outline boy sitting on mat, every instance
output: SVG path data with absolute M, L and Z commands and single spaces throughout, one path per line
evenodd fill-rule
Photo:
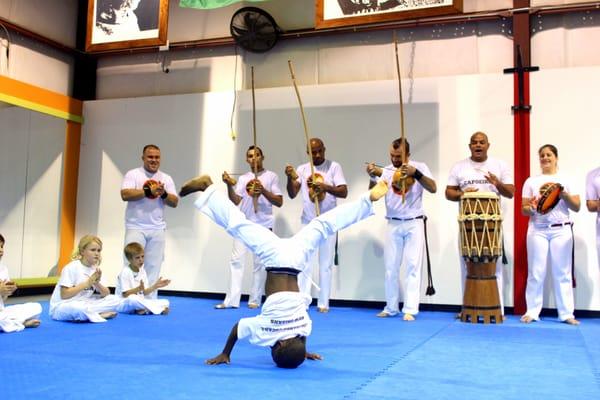
M 169 310 L 169 301 L 165 299 L 152 299 L 147 297 L 160 288 L 167 286 L 171 280 L 160 278 L 150 286 L 147 275 L 143 266 L 144 262 L 144 247 L 139 243 L 133 242 L 126 245 L 124 249 L 125 256 L 129 263 L 128 265 L 124 267 L 118 276 L 115 291 L 116 296 L 124 297 L 122 301 L 117 308 L 117 311 L 123 313 L 135 313 L 139 315 L 152 314 L 156 315 L 161 314 L 168 314 Z

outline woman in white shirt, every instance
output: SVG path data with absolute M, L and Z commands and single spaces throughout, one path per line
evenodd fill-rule
M 524 183 L 522 195 L 522 213 L 530 217 L 527 236 L 528 266 L 528 276 L 526 292 L 527 312 L 521 318 L 521 322 L 528 323 L 538 320 L 543 304 L 543 291 L 548 259 L 549 257 L 556 304 L 559 319 L 567 324 L 576 325 L 580 323 L 574 317 L 574 305 L 572 267 L 572 251 L 573 245 L 572 222 L 570 218 L 570 211 L 578 212 L 580 208 L 580 195 L 570 193 L 572 185 L 570 179 L 563 174 L 558 172 L 558 152 L 555 146 L 547 144 L 538 149 L 538 153 L 542 174 L 530 177 Z M 547 191 L 551 184 L 560 184 L 560 191 L 557 204 L 546 211 L 539 211 L 539 206 L 543 194 Z

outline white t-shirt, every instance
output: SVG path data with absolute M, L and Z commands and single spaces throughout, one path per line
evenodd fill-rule
M 381 179 L 387 180 L 389 189 L 385 196 L 386 210 L 386 217 L 391 218 L 413 218 L 424 214 L 422 203 L 423 187 L 417 180 L 406 194 L 404 204 L 402 201 L 402 195 L 395 192 L 392 186 L 392 179 L 397 169 L 391 164 L 383 168 Z M 417 161 L 409 160 L 408 164 L 413 166 L 421 172 L 425 177 L 432 178 L 432 174 L 426 164 Z
M 596 168 L 588 173 L 586 180 L 586 200 L 600 200 L 600 168 Z M 600 212 L 597 212 L 597 223 L 600 224 Z
M 6 265 L 2 263 L 0 263 L 0 281 L 6 281 L 10 280 L 8 272 L 8 269 Z M 2 296 L 0 296 L 0 310 L 4 310 L 4 304 Z
M 312 327 L 312 322 L 308 316 L 307 309 L 312 300 L 308 295 L 297 292 L 284 292 L 276 292 L 268 297 L 263 305 L 261 312 L 258 316 L 247 318 L 242 318 L 238 323 L 237 335 L 239 339 L 248 337 L 250 343 L 261 346 L 272 346 L 278 341 L 300 336 L 306 336 L 310 335 Z
M 164 218 L 164 200 L 160 198 L 150 199 L 145 197 L 136 201 L 128 201 L 126 210 L 125 219 L 127 229 L 154 230 L 163 230 L 167 227 Z M 176 195 L 176 190 L 175 185 L 171 177 L 160 170 L 153 174 L 141 167 L 128 171 L 124 177 L 121 189 L 142 189 L 145 182 L 150 179 L 164 183 L 164 187 L 167 193 Z
M 258 209 L 255 213 L 253 202 L 253 197 L 249 195 L 246 189 L 247 183 L 254 179 L 254 172 L 248 172 L 239 177 L 238 181 L 235 187 L 236 194 L 242 197 L 239 208 L 249 220 L 257 223 L 272 230 L 274 221 L 272 210 L 272 204 L 266 197 L 262 195 L 258 197 Z M 273 172 L 268 170 L 264 170 L 258 173 L 258 178 L 265 189 L 276 195 L 283 195 L 280 188 L 278 176 Z
M 55 287 L 50 300 L 50 312 L 52 313 L 56 306 L 63 302 L 84 299 L 88 299 L 92 297 L 94 293 L 94 289 L 90 288 L 83 290 L 74 296 L 68 299 L 61 299 L 61 285 L 68 288 L 73 287 L 87 280 L 95 271 L 97 267 L 88 267 L 82 264 L 80 260 L 74 260 L 65 266 L 61 272 L 58 282 Z
M 142 265 L 138 272 L 134 272 L 129 266 L 125 266 L 118 275 L 117 282 L 115 289 L 115 295 L 122 296 L 124 292 L 132 289 L 139 286 L 140 282 L 144 281 L 143 282 L 146 289 L 150 286 L 146 272 Z M 144 297 L 144 293 L 136 293 L 141 296 Z
M 514 184 L 514 179 L 510 170 L 505 162 L 494 158 L 488 157 L 486 161 L 482 162 L 477 162 L 469 158 L 460 161 L 453 166 L 448 177 L 448 186 L 457 186 L 463 191 L 469 187 L 476 188 L 481 192 L 492 192 L 499 194 L 499 190 L 484 177 L 490 172 L 498 177 L 503 184 Z
M 562 174 L 546 175 L 541 175 L 530 177 L 525 181 L 522 192 L 522 198 L 539 198 L 540 194 L 540 188 L 547 183 L 560 183 L 567 192 L 571 193 L 571 188 L 572 186 L 569 178 Z M 535 212 L 530 218 L 529 223 L 535 225 L 547 225 L 570 222 L 569 214 L 569 210 L 565 201 L 561 199 L 555 207 L 551 211 L 544 215 Z
M 302 223 L 306 224 L 316 217 L 316 214 L 314 202 L 310 200 L 307 181 L 311 174 L 311 170 L 309 162 L 301 165 L 297 168 L 298 178 L 301 185 L 300 191 L 303 199 L 303 211 L 301 219 Z M 314 166 L 314 170 L 315 174 L 320 175 L 325 183 L 334 186 L 347 185 L 341 166 L 336 161 L 326 160 L 320 166 Z M 319 203 L 319 211 L 322 214 L 336 207 L 337 203 L 337 198 L 329 193 L 326 193 L 324 200 Z

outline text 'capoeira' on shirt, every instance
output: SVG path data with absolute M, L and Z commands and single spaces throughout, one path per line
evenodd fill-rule
M 310 335 L 312 328 L 312 323 L 306 309 L 312 300 L 309 296 L 298 292 L 288 292 L 284 291 L 275 293 L 269 296 L 264 304 L 260 315 L 249 318 L 243 318 L 239 320 L 237 334 L 239 339 L 249 338 L 250 343 L 261 346 L 273 346 L 277 341 L 287 339 L 298 336 L 306 336 Z

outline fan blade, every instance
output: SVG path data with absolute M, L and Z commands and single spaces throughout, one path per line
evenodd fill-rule
M 249 34 L 248 30 L 242 27 L 232 26 L 232 30 L 234 31 L 237 36 L 244 36 Z

